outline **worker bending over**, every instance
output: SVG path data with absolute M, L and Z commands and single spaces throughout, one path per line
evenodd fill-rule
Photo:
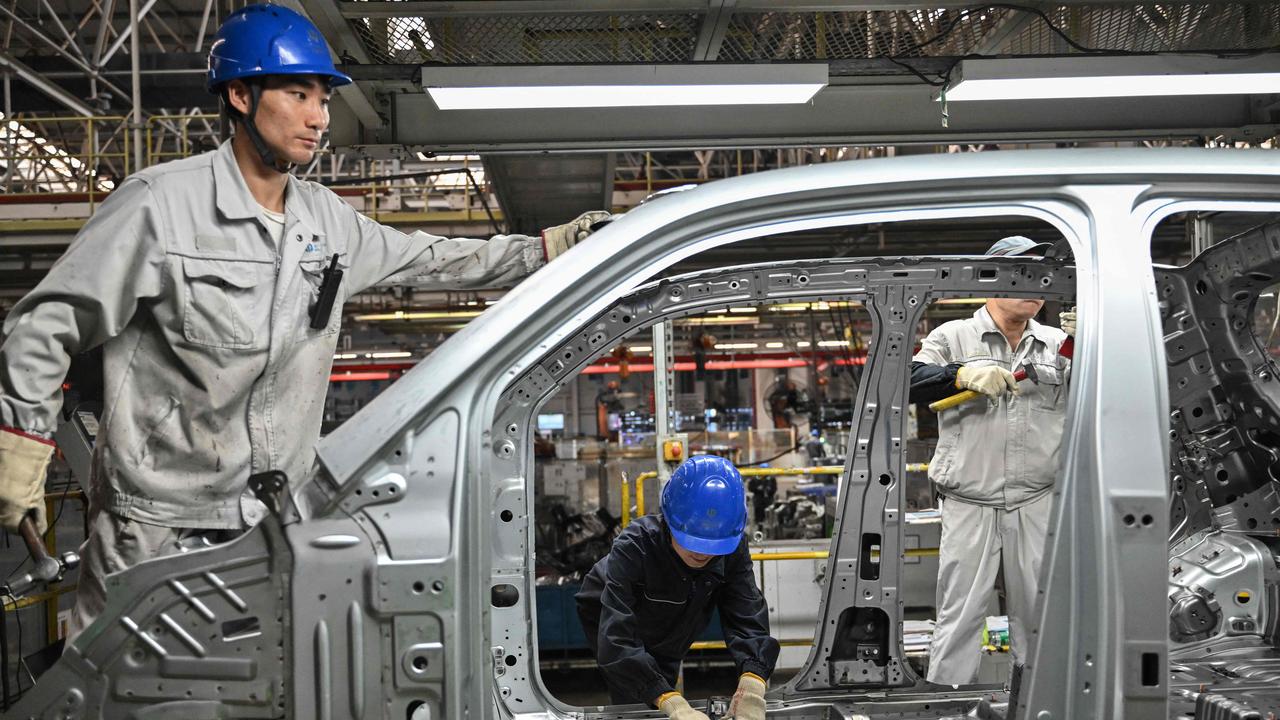
M 28 513 L 45 530 L 43 491 L 65 376 L 73 355 L 104 345 L 105 409 L 92 461 L 88 532 L 70 633 L 84 629 L 106 606 L 104 578 L 144 560 L 235 537 L 262 517 L 264 507 L 244 493 L 249 475 L 278 469 L 297 483 L 311 470 L 345 299 L 392 276 L 412 276 L 421 286 L 445 289 L 508 284 L 532 272 L 574 243 L 608 213 L 590 213 L 536 237 L 505 235 L 487 241 L 402 233 L 361 215 L 326 187 L 294 177 L 289 171 L 313 161 L 329 123 L 330 91 L 352 80 L 333 66 L 325 41 L 308 19 L 284 7 L 260 3 L 228 15 L 211 47 L 207 83 L 234 122 L 235 136 L 214 151 L 141 170 L 125 179 L 99 208 L 45 278 L 8 314 L 0 357 L 0 524 L 12 532 Z
M 707 715 L 693 709 L 674 688 L 681 663 L 692 642 L 703 632 L 717 607 L 726 642 L 741 677 L 727 715 L 743 720 L 763 720 L 765 712 L 764 691 L 779 654 L 779 643 L 770 636 L 766 604 L 756 584 L 746 538 L 746 498 L 740 474 L 732 462 L 717 456 L 696 456 L 681 464 L 661 491 L 661 515 L 638 517 L 615 539 L 611 551 L 592 568 L 576 598 L 580 620 L 615 704 L 642 703 L 657 707 L 674 720 L 706 720 Z
M 1033 619 L 1064 423 L 1069 361 L 1058 353 L 1061 345 L 1074 332 L 1075 312 L 1062 314 L 1063 331 L 1032 320 L 1044 304 L 1042 299 L 991 298 L 971 318 L 946 322 L 929 333 L 913 360 L 910 401 L 929 403 L 966 389 L 982 393 L 982 398 L 939 413 L 939 442 L 929 466 L 929 476 L 939 491 L 942 522 L 937 589 L 937 620 L 931 645 L 928 681 L 946 686 L 977 683 L 984 620 L 997 573 L 1002 561 L 1014 667 L 1025 661 L 1028 637 L 1025 629 Z M 1048 246 L 1020 236 L 1001 239 L 988 250 L 987 256 L 1022 255 Z M 1038 382 L 1014 380 L 1014 370 L 1030 365 Z

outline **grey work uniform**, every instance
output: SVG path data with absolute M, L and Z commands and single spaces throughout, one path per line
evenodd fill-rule
M 511 284 L 544 263 L 540 239 L 502 235 L 487 241 L 404 234 L 368 219 L 322 185 L 288 177 L 284 233 L 274 232 L 247 187 L 228 141 L 216 151 L 156 166 L 126 178 L 96 212 L 42 282 L 15 306 L 5 322 L 6 341 L 0 351 L 0 423 L 48 437 L 54 430 L 70 356 L 103 344 L 106 403 L 92 463 L 90 501 L 94 516 L 86 548 L 72 630 L 83 628 L 103 607 L 102 575 L 173 549 L 170 540 L 194 530 L 237 531 L 248 525 L 239 501 L 250 473 L 281 469 L 294 483 L 307 475 L 313 461 L 344 300 L 394 274 L 413 274 L 416 284 L 440 289 Z M 335 254 L 344 274 L 333 309 L 322 329 L 311 329 L 309 316 L 327 264 Z
M 1067 334 L 1031 320 L 1017 348 L 1012 348 L 984 306 L 967 319 L 946 322 L 927 335 L 913 361 L 936 365 L 999 366 L 1012 370 L 1025 364 L 1033 365 L 1040 382 L 1021 381 L 1018 395 L 976 400 L 939 414 L 939 442 L 929 467 L 929 475 L 942 496 L 942 526 L 937 593 L 938 616 L 931 648 L 928 680 L 945 685 L 976 683 L 980 658 L 980 638 L 995 577 L 1003 561 L 1013 660 L 1019 663 L 1027 641 L 1025 626 L 1034 608 L 1065 418 L 1068 361 L 1057 353 Z

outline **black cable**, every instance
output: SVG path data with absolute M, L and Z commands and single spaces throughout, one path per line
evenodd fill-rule
M 801 442 L 797 442 L 795 446 L 781 452 L 774 456 L 761 460 L 746 464 L 734 464 L 738 469 L 751 468 L 775 460 L 793 452 L 799 451 L 803 446 Z
M 3 693 L 2 704 L 2 709 L 6 711 L 9 709 L 10 694 L 8 662 L 8 634 L 7 629 L 8 611 L 6 606 L 0 614 L 0 689 Z
M 1152 53 L 1145 53 L 1088 46 L 1075 40 L 1056 24 L 1048 14 L 1038 7 L 1008 3 L 994 3 L 961 9 L 934 35 L 900 52 L 884 58 L 908 71 L 927 84 L 934 87 L 945 87 L 949 85 L 953 71 L 964 57 L 985 57 L 979 55 L 957 56 L 948 67 L 936 75 L 937 79 L 931 79 L 908 62 L 915 53 L 950 36 L 962 22 L 974 14 L 986 10 L 999 9 L 1030 14 L 1039 19 L 1048 30 L 1077 52 L 1089 54 L 1142 55 L 1156 54 L 1195 55 L 1208 55 L 1220 58 L 1246 58 L 1280 51 L 1280 45 L 1253 50 L 1219 49 L 1189 50 L 1175 50 Z
M 20 670 L 23 656 L 22 649 L 22 634 L 21 609 L 17 608 L 15 603 L 14 615 L 17 626 L 17 661 L 15 665 L 14 673 L 16 686 L 15 689 L 15 695 L 17 699 L 21 699 L 22 693 L 21 673 Z

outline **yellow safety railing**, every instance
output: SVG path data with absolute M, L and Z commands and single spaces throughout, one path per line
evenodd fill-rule
M 745 477 L 820 475 L 840 475 L 844 470 L 842 466 L 816 466 L 799 468 L 740 468 L 739 473 Z M 644 515 L 644 481 L 659 476 L 656 471 L 647 471 L 637 475 L 635 479 L 636 493 L 636 517 Z M 624 473 L 622 480 L 622 502 L 621 515 L 623 528 L 630 523 L 631 517 L 630 483 Z M 906 472 L 927 472 L 928 463 L 907 463 L 904 468 Z
M 728 645 L 723 641 L 696 641 L 690 645 L 690 650 L 705 650 L 726 649 Z M 800 647 L 811 646 L 813 643 L 812 639 L 788 639 L 778 641 L 780 646 L 785 647 Z
M 108 179 L 118 181 L 142 168 L 136 167 L 131 119 L 123 115 L 80 116 L 17 114 L 4 118 L 5 137 L 10 145 L 27 140 L 48 147 L 53 153 L 44 153 L 47 159 L 59 161 L 69 170 L 54 180 L 54 192 L 86 193 L 90 216 L 110 190 L 103 182 Z M 407 178 L 372 181 L 336 188 L 340 194 L 361 197 L 365 214 L 383 223 L 480 222 L 489 220 L 489 215 L 472 207 L 472 201 L 485 190 L 474 186 L 469 159 L 463 159 L 458 165 L 467 178 L 465 183 L 441 187 Z M 219 116 L 215 114 L 167 114 L 150 116 L 144 121 L 142 163 L 147 166 L 204 152 L 219 143 Z M 456 210 L 429 210 L 428 195 L 461 192 L 463 207 Z M 403 198 L 420 198 L 423 204 L 422 213 L 386 207 L 386 196 L 394 193 Z M 76 229 L 83 221 L 68 217 L 64 209 L 57 215 L 61 229 Z M 31 203 L 58 203 L 56 196 L 41 192 L 31 194 Z M 503 221 L 501 210 L 495 207 L 490 210 L 495 224 Z M 55 143 L 51 138 L 75 137 L 79 143 Z M 19 221 L 23 223 L 42 222 L 37 219 Z
M 161 162 L 190 156 L 197 148 L 193 146 L 189 129 L 193 121 L 209 127 L 206 131 L 198 134 L 206 138 L 212 137 L 214 146 L 219 142 L 217 129 L 219 120 L 218 114 L 188 114 L 186 115 L 155 115 L 148 117 L 145 129 L 145 158 L 148 166 Z M 165 134 L 172 134 L 176 128 L 178 134 L 174 138 L 175 150 L 164 150 L 164 142 L 170 138 Z M 207 146 L 202 146 L 199 151 L 208 150 Z

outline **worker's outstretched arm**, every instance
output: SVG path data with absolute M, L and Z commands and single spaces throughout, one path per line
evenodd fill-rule
M 596 222 L 611 216 L 606 212 L 585 213 L 569 223 L 548 228 L 539 237 L 516 234 L 494 236 L 488 239 L 448 238 L 419 231 L 409 235 L 379 223 L 355 210 L 329 191 L 316 189 L 318 201 L 339 204 L 339 215 L 347 218 L 350 268 L 344 298 L 378 283 L 404 284 L 430 289 L 455 289 L 511 286 L 587 236 Z
M 597 640 L 597 662 L 611 685 L 617 687 L 634 687 L 639 697 L 656 701 L 675 690 L 663 675 L 655 659 L 648 653 L 640 639 L 637 617 L 633 609 L 639 605 L 634 590 L 635 584 L 643 582 L 643 556 L 632 540 L 624 535 L 615 540 L 608 562 L 608 571 L 600 597 L 601 609 Z
M 927 404 L 953 395 L 957 392 L 956 379 L 961 363 L 956 361 L 944 335 L 935 330 L 927 335 L 922 342 L 920 351 L 913 357 L 911 367 L 911 378 L 909 390 L 909 402 Z
M 107 198 L 42 281 L 11 310 L 4 323 L 5 342 L 0 348 L 0 524 L 12 530 L 29 510 L 36 512 L 39 531 L 44 532 L 43 503 L 44 473 L 54 446 L 50 440 L 62 400 L 62 385 L 73 355 L 89 350 L 121 332 L 131 322 L 140 301 L 161 294 L 167 253 L 164 243 L 166 225 L 146 179 L 128 178 Z
M 750 559 L 748 544 L 744 537 L 736 551 L 725 558 L 725 584 L 720 588 L 718 606 L 727 647 L 740 673 L 752 673 L 767 680 L 772 673 L 779 653 L 779 642 L 770 635 L 767 605 L 755 581 L 753 564 Z
M 745 536 L 736 551 L 725 559 L 726 584 L 720 590 L 719 612 L 727 646 L 741 676 L 727 715 L 741 720 L 763 720 L 765 712 L 764 694 L 767 682 L 776 664 L 780 647 L 778 641 L 770 635 L 767 606 L 755 581 L 753 564 L 751 558 Z
M 413 285 L 427 289 L 456 289 L 511 286 L 545 263 L 541 238 L 522 235 L 498 235 L 488 239 L 447 238 L 423 232 L 407 234 L 383 225 L 348 207 L 351 230 L 348 234 L 350 264 L 347 296 L 382 282 Z

